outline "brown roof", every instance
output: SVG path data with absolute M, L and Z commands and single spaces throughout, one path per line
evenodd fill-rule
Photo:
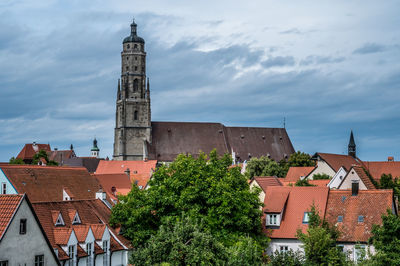
M 93 173 L 95 172 L 98 166 L 99 162 L 104 160 L 104 159 L 92 157 L 74 157 L 64 160 L 64 164 L 63 165 L 69 166 L 73 166 L 84 167 L 89 171 L 87 172 Z
M 29 143 L 31 144 L 26 144 L 17 156 L 17 158 L 20 158 L 24 160 L 28 159 L 29 160 L 33 159 L 33 156 L 38 152 L 41 150 L 43 150 L 50 153 L 51 149 L 49 144 L 37 144 Z
M 54 246 L 61 243 L 55 241 L 61 241 L 62 237 L 54 235 L 55 229 L 73 229 L 75 232 L 79 241 L 83 239 L 84 235 L 89 230 L 84 226 L 90 226 L 96 239 L 101 239 L 106 226 L 112 231 L 125 246 L 130 247 L 130 242 L 122 236 L 117 234 L 115 230 L 108 225 L 111 213 L 111 210 L 100 200 L 78 200 L 55 202 L 38 202 L 32 204 L 41 224 L 45 231 L 52 245 Z M 52 211 L 60 211 L 65 223 L 65 226 L 58 226 L 56 227 L 52 219 Z M 73 225 L 70 216 L 71 211 L 78 212 L 81 222 L 79 225 Z M 66 239 L 68 233 L 66 230 L 63 234 Z
M 301 229 L 304 230 L 308 225 L 303 223 L 304 213 L 310 211 L 312 204 L 315 204 L 319 212 L 320 216 L 324 216 L 329 190 L 327 187 L 283 187 L 273 186 L 267 188 L 266 196 L 264 202 L 265 207 L 264 210 L 273 209 L 279 209 L 280 207 L 276 208 L 275 201 L 279 207 L 286 197 L 287 199 L 280 226 L 278 229 L 265 228 L 265 214 L 263 218 L 263 231 L 272 238 L 279 238 L 296 239 L 297 229 Z M 269 201 L 270 197 L 268 194 L 273 194 L 277 199 Z M 286 196 L 287 192 L 288 191 L 290 195 Z
M 76 156 L 74 150 L 55 150 L 53 151 L 48 152 L 47 151 L 49 160 L 55 161 L 59 163 L 59 165 L 63 165 L 66 160 L 72 158 Z
M 0 240 L 2 239 L 3 235 L 10 223 L 15 213 L 23 199 L 23 195 L 7 195 L 1 194 L 0 197 Z
M 382 225 L 381 215 L 386 213 L 387 208 L 392 209 L 393 199 L 393 194 L 392 190 L 360 190 L 357 196 L 352 196 L 351 190 L 331 190 L 329 193 L 325 219 L 331 224 L 337 224 L 341 234 L 338 241 L 349 242 L 367 242 L 370 237 L 373 224 Z M 364 216 L 364 222 L 358 222 L 358 216 Z M 343 216 L 343 222 L 338 222 L 338 216 Z
M 364 165 L 366 168 L 374 178 L 375 179 L 380 180 L 382 174 L 392 174 L 392 178 L 399 177 L 400 179 L 400 162 L 398 161 L 394 162 L 384 161 L 378 161 L 374 162 L 370 161 L 366 161 L 365 160 Z
M 290 167 L 284 180 L 282 181 L 289 182 L 295 182 L 301 178 L 299 177 L 304 177 L 308 175 L 315 167 Z
M 61 167 L 26 165 L 2 165 L 1 168 L 7 177 L 16 189 L 18 193 L 26 193 L 32 202 L 45 201 L 63 201 L 63 189 L 68 190 L 73 195 L 73 199 L 95 199 L 95 193 L 99 190 L 100 185 L 96 178 L 90 175 L 85 168 Z
M 278 177 L 272 176 L 258 176 L 260 177 L 255 177 L 253 178 L 261 188 L 264 192 L 268 186 L 282 186 L 282 184 Z
M 308 182 L 312 185 L 318 186 L 321 187 L 327 187 L 328 183 L 332 180 L 330 179 L 322 179 L 318 180 L 308 180 Z
M 129 177 L 124 173 L 116 173 L 112 174 L 93 174 L 94 177 L 98 180 L 101 185 L 103 189 L 111 198 L 116 199 L 116 197 L 115 196 L 119 194 L 123 195 L 127 195 L 131 189 L 132 185 L 132 184 Z M 115 187 L 115 195 L 113 194 L 112 187 Z
M 294 149 L 285 129 L 283 128 L 265 128 L 243 127 L 227 127 L 219 123 L 172 122 L 152 122 L 152 143 L 148 146 L 149 158 L 161 161 L 173 161 L 178 154 L 191 154 L 197 157 L 201 151 L 208 153 L 215 148 L 220 155 L 234 151 L 238 160 L 241 161 L 248 160 L 252 157 L 259 157 L 264 155 L 268 155 L 273 159 L 278 161 L 291 154 L 294 153 Z
M 335 172 L 336 172 L 343 166 L 347 172 L 353 165 L 362 165 L 362 162 L 357 158 L 347 155 L 336 154 L 324 153 L 318 153 L 312 157 L 314 157 L 314 159 L 317 155 L 330 165 Z

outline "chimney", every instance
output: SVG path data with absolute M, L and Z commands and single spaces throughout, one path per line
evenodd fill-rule
M 357 196 L 359 191 L 359 184 L 358 180 L 354 180 L 352 183 L 352 196 Z
M 394 162 L 394 157 L 393 156 L 389 156 L 388 158 L 388 162 Z
M 114 196 L 116 196 L 116 187 L 114 186 L 112 186 L 111 191 Z
M 129 178 L 130 176 L 130 169 L 128 168 L 124 171 L 126 175 L 128 175 Z

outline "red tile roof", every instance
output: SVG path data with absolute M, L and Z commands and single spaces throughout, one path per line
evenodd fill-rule
M 272 176 L 261 176 L 257 177 L 254 177 L 253 179 L 261 188 L 264 192 L 268 186 L 282 186 L 282 184 L 279 178 Z
M 2 194 L 1 196 L 0 194 L 0 240 L 2 239 L 3 235 L 10 223 L 23 198 L 23 195 L 6 195 Z
M 67 245 L 69 239 L 72 231 L 72 228 L 57 227 L 53 229 L 52 235 L 53 237 L 51 242 L 53 246 L 58 245 Z M 45 229 L 46 234 L 49 238 L 49 234 L 47 230 Z
M 151 177 L 153 173 L 156 169 L 157 160 L 139 161 L 107 161 L 103 160 L 100 161 L 95 174 L 114 174 L 118 173 L 123 174 L 129 168 L 130 173 L 130 177 L 131 183 L 135 183 L 136 179 L 139 186 L 145 187 Z
M 366 174 L 364 170 L 361 166 L 355 166 L 351 169 L 355 169 L 354 170 L 360 178 L 364 184 L 367 188 L 368 189 L 375 189 L 375 187 L 371 180 L 370 179 Z M 351 172 L 350 170 L 349 172 Z
M 308 175 L 315 167 L 290 167 L 288 171 L 286 176 L 283 181 L 287 182 L 291 182 L 295 183 L 296 181 L 300 179 L 300 177 L 304 177 Z
M 335 172 L 336 172 L 343 166 L 347 172 L 353 165 L 362 165 L 362 162 L 357 158 L 356 160 L 354 157 L 347 155 L 336 154 L 324 153 L 318 153 L 315 155 L 317 155 L 330 165 Z
M 392 178 L 399 177 L 400 179 L 400 161 L 393 162 L 385 161 L 381 161 L 373 162 L 365 161 L 364 164 L 365 167 L 376 180 L 380 180 L 382 174 L 392 174 Z
M 351 190 L 331 190 L 329 193 L 325 219 L 331 224 L 337 224 L 341 234 L 338 241 L 349 242 L 367 242 L 370 237 L 373 224 L 382 224 L 381 215 L 386 213 L 387 208 L 392 209 L 393 199 L 393 194 L 392 190 L 360 190 L 357 196 L 352 196 Z M 358 222 L 358 216 L 364 216 L 364 222 Z M 338 222 L 338 216 L 343 216 L 343 222 Z
M 273 194 L 282 199 L 276 199 L 276 201 L 282 202 L 286 195 L 283 191 L 289 191 L 289 193 L 281 221 L 280 227 L 277 229 L 265 228 L 265 214 L 263 218 L 263 231 L 272 238 L 296 239 L 297 229 L 304 229 L 308 226 L 302 222 L 305 212 L 310 211 L 311 205 L 315 204 L 321 216 L 324 216 L 329 190 L 327 187 L 268 187 L 264 203 L 265 207 L 264 209 L 274 209 L 275 201 L 269 201 L 268 194 Z
M 320 187 L 327 187 L 327 184 L 332 180 L 328 179 L 323 179 L 319 180 L 308 180 L 308 182 L 312 185 L 314 185 Z
M 119 194 L 123 195 L 127 195 L 131 189 L 132 185 L 132 184 L 129 177 L 124 173 L 117 173 L 115 174 L 93 174 L 94 177 L 98 180 L 101 185 L 103 189 L 111 198 L 116 199 L 115 195 Z M 115 187 L 116 190 L 114 195 L 111 187 Z
M 265 205 L 264 212 L 273 213 L 278 213 L 282 212 L 284 208 L 291 189 L 290 187 L 280 187 L 272 189 L 268 186 L 265 191 L 266 195 L 264 201 Z
M 31 201 L 31 202 L 46 201 L 63 201 L 63 188 L 74 199 L 94 199 L 97 191 L 100 189 L 100 183 L 92 176 L 87 172 L 86 168 L 68 167 L 59 167 L 27 165 L 2 165 L 0 167 L 16 189 L 18 193 L 26 193 Z
M 37 144 L 29 143 L 31 144 L 26 144 L 17 156 L 17 158 L 26 159 L 31 160 L 35 154 L 41 150 L 43 150 L 47 152 L 51 152 L 51 149 L 49 144 Z

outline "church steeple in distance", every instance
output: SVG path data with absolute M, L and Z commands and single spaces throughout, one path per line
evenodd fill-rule
M 348 155 L 354 157 L 355 159 L 356 155 L 356 145 L 354 140 L 353 131 L 351 130 L 350 138 L 348 146 Z
M 147 150 L 147 143 L 151 143 L 151 120 L 149 82 L 146 76 L 146 60 L 145 43 L 144 39 L 138 36 L 137 25 L 134 19 L 130 25 L 130 35 L 123 39 L 121 58 L 121 77 L 118 83 L 118 88 L 116 106 L 116 123 L 114 139 L 114 160 L 143 160 L 143 150 Z

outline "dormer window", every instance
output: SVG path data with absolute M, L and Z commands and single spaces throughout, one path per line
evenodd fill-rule
M 310 212 L 304 212 L 303 220 L 303 224 L 308 224 L 309 222 L 309 216 Z
M 280 226 L 280 214 L 267 214 L 266 219 L 266 225 L 269 226 Z
M 343 216 L 338 216 L 338 220 L 336 221 L 340 222 L 343 222 Z
M 364 221 L 364 216 L 363 215 L 359 215 L 358 218 L 358 223 L 363 223 Z
M 59 213 L 58 217 L 55 223 L 55 226 L 64 226 L 65 224 L 63 219 L 61 213 Z
M 72 222 L 73 226 L 75 224 L 80 224 L 81 222 L 80 218 L 78 214 L 78 213 L 77 211 Z

